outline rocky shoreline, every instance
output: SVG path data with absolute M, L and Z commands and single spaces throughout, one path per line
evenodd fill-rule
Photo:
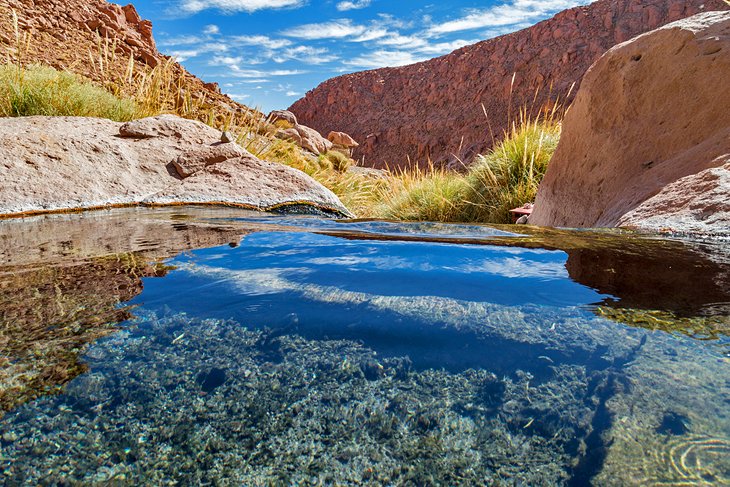
M 350 217 L 350 212 L 333 193 L 302 172 L 284 165 L 260 160 L 233 142 L 221 142 L 221 133 L 203 123 L 168 115 L 162 115 L 123 124 L 107 120 L 77 117 L 28 117 L 0 119 L 0 153 L 5 171 L 0 190 L 0 216 L 12 216 L 130 206 L 155 206 L 201 204 L 223 205 L 265 211 L 288 209 Z

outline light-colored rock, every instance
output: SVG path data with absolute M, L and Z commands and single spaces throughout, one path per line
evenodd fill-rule
M 730 192 L 723 169 L 711 170 L 726 164 L 730 146 L 730 11 L 704 13 L 668 25 L 613 48 L 591 67 L 575 100 L 564 121 L 561 141 L 539 190 L 530 223 L 538 225 L 576 227 L 630 225 L 637 228 L 703 231 L 708 233 L 729 232 L 725 217 L 714 218 L 713 213 L 726 211 L 717 202 L 730 201 Z
M 145 118 L 132 121 L 122 124 L 119 129 L 119 133 L 122 137 L 141 138 L 166 137 L 171 137 L 188 140 L 202 140 L 200 135 L 208 136 L 214 132 L 214 130 L 201 122 L 196 121 L 192 121 L 168 114 Z
M 305 126 L 297 124 L 290 128 L 278 129 L 275 136 L 280 139 L 289 141 L 310 152 L 317 155 L 324 154 L 333 148 L 333 143 L 324 138 L 320 133 L 315 130 Z
M 233 158 L 242 157 L 249 153 L 235 143 L 218 143 L 220 144 L 207 145 L 182 153 L 173 164 L 179 175 L 183 178 L 189 177 L 191 175 L 206 168 L 207 166 L 220 163 Z
M 285 110 L 274 110 L 269 114 L 268 118 L 271 123 L 281 120 L 289 123 L 294 128 L 298 123 L 297 118 L 292 112 Z
M 352 148 L 358 147 L 359 145 L 351 136 L 343 132 L 331 131 L 328 135 L 327 139 L 331 142 L 336 146 L 339 146 L 347 149 Z
M 295 129 L 301 138 L 301 147 L 316 154 L 324 154 L 330 150 L 333 146 L 332 142 L 321 136 L 321 134 L 315 130 L 309 127 L 301 125 L 295 125 Z
M 680 179 L 666 186 L 657 194 L 644 202 L 639 206 L 621 217 L 618 226 L 638 228 L 660 232 L 667 230 L 689 233 L 705 233 L 730 234 L 730 155 L 723 158 L 727 162 L 722 166 L 709 169 Z
M 302 143 L 302 138 L 299 134 L 296 129 L 292 128 L 287 129 L 279 129 L 276 133 L 276 137 L 283 140 L 287 140 L 301 147 Z
M 325 208 L 336 208 L 342 205 L 336 197 L 323 187 L 314 188 L 313 180 L 300 171 L 284 165 L 261 161 L 249 153 L 244 156 L 232 159 L 210 166 L 206 170 L 198 172 L 183 180 L 181 184 L 173 183 L 163 190 L 144 199 L 145 203 L 155 204 L 194 203 L 201 200 L 215 203 L 232 204 L 271 209 L 298 203 L 306 204 L 315 199 L 319 206 Z
M 232 132 L 228 131 L 223 131 L 221 134 L 221 142 L 226 143 L 234 143 L 236 142 L 236 138 L 234 134 Z
M 230 151 L 236 157 L 217 164 L 207 166 L 186 179 L 176 178 L 173 162 L 180 157 L 220 150 L 209 147 L 219 143 L 220 132 L 199 122 L 164 116 L 126 124 L 100 119 L 76 117 L 44 117 L 0 118 L 0 215 L 95 208 L 119 205 L 191 203 L 222 203 L 255 209 L 269 209 L 294 204 L 310 205 L 326 211 L 348 215 L 348 211 L 331 192 L 302 172 L 278 164 L 261 161 L 244 151 L 242 156 L 237 155 L 240 148 Z M 135 136 L 119 137 L 122 126 L 126 134 Z

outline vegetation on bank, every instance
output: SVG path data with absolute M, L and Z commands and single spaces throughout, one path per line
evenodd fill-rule
M 163 113 L 173 113 L 183 117 L 201 120 L 217 128 L 232 130 L 237 136 L 240 144 L 261 159 L 282 163 L 300 169 L 333 191 L 358 217 L 461 222 L 510 223 L 509 209 L 532 201 L 559 139 L 560 121 L 557 107 L 532 118 L 523 109 L 504 137 L 489 153 L 482 155 L 463 173 L 432 166 L 426 169 L 414 168 L 380 173 L 353 169 L 354 162 L 344 154 L 334 151 L 318 157 L 307 154 L 294 144 L 274 137 L 278 127 L 264 119 L 258 112 L 221 114 L 195 100 L 175 79 L 171 64 L 163 64 L 145 73 L 135 73 L 131 62 L 127 78 L 121 82 L 107 81 L 101 87 L 79 76 L 44 66 L 25 66 L 9 63 L 0 67 L 0 116 L 56 115 L 98 117 L 122 121 Z M 99 66 L 103 65 L 106 51 L 100 48 Z
M 2 65 L 0 69 L 0 117 L 41 115 L 50 116 L 74 116 L 99 117 L 119 121 L 127 121 L 138 117 L 141 113 L 136 103 L 132 100 L 115 96 L 104 89 L 82 80 L 72 73 L 58 71 L 50 67 L 36 66 L 23 69 L 15 65 Z
M 559 140 L 561 125 L 554 110 L 536 117 L 530 117 L 525 110 L 521 112 L 518 120 L 513 122 L 509 132 L 487 154 L 478 156 L 465 174 L 431 167 L 428 171 L 413 170 L 400 173 L 398 178 L 402 184 L 401 189 L 385 196 L 383 216 L 387 218 L 410 220 L 429 220 L 459 222 L 511 223 L 509 210 L 534 201 L 539 183 L 542 179 Z

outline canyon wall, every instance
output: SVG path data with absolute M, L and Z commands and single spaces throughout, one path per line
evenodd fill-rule
M 334 130 L 341 130 L 350 134 L 361 144 L 354 154 L 369 167 L 403 167 L 410 161 L 423 165 L 429 161 L 458 165 L 460 160 L 466 162 L 493 146 L 493 137 L 499 138 L 520 107 L 526 106 L 535 111 L 550 104 L 558 97 L 565 103 L 568 93 L 572 97 L 589 66 L 610 48 L 635 36 L 666 24 L 705 11 L 730 9 L 722 0 L 600 0 L 592 4 L 567 10 L 530 28 L 465 47 L 445 56 L 409 66 L 365 71 L 330 79 L 308 93 L 290 108 L 302 123 L 324 133 Z

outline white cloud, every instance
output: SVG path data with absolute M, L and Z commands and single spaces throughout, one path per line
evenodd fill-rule
M 292 28 L 281 33 L 285 36 L 309 40 L 354 37 L 359 37 L 366 33 L 368 29 L 363 26 L 353 24 L 350 19 L 339 19 L 323 23 L 307 24 Z
M 213 24 L 211 24 L 204 27 L 203 32 L 204 33 L 208 35 L 211 35 L 220 33 L 220 30 L 218 26 Z
M 331 62 L 337 59 L 337 56 L 331 55 L 326 48 L 320 48 L 309 46 L 300 45 L 300 46 L 285 49 L 271 58 L 278 63 L 282 63 L 290 60 L 294 60 L 308 64 L 318 65 Z
M 284 94 L 289 97 L 300 96 L 300 93 L 299 93 L 295 91 L 288 91 Z
M 382 38 L 390 34 L 388 30 L 381 28 L 369 28 L 364 31 L 364 33 L 352 39 L 347 39 L 354 42 L 366 42 Z
M 398 34 L 393 34 L 377 41 L 379 45 L 388 46 L 397 46 L 402 49 L 416 49 L 424 47 L 428 44 L 426 40 L 416 36 L 405 36 Z
M 185 35 L 179 36 L 166 38 L 162 38 L 159 43 L 162 46 L 179 46 L 196 44 L 205 41 L 201 37 L 193 35 Z
M 178 63 L 179 62 L 183 62 L 191 58 L 198 56 L 200 53 L 199 51 L 192 49 L 190 50 L 175 50 L 169 51 L 169 55 L 176 59 Z
M 304 4 L 306 0 L 183 0 L 180 4 L 180 9 L 185 13 L 194 14 L 209 9 L 217 9 L 226 12 L 252 12 L 265 9 L 276 9 L 290 7 L 298 7 Z
M 506 3 L 485 9 L 472 9 L 463 17 L 431 26 L 427 32 L 432 35 L 437 35 L 482 28 L 490 28 L 514 25 L 536 20 L 561 10 L 587 3 L 587 1 L 565 0 L 513 0 Z
M 426 46 L 416 49 L 419 53 L 432 55 L 436 56 L 446 54 L 465 46 L 478 42 L 478 40 L 468 40 L 458 39 L 453 41 L 431 44 L 427 44 Z
M 222 56 L 215 56 L 208 64 L 215 66 L 225 65 L 227 66 L 240 64 L 242 61 L 242 57 Z
M 336 7 L 338 11 L 344 11 L 358 9 L 366 8 L 371 4 L 371 0 L 354 0 L 350 1 L 342 1 L 337 4 Z
M 308 40 L 337 39 L 344 39 L 350 42 L 366 42 L 382 38 L 392 34 L 385 28 L 381 27 L 374 23 L 369 26 L 354 24 L 351 19 L 336 19 L 328 22 L 302 25 L 286 30 L 281 33 L 285 36 Z
M 268 70 L 268 71 L 249 69 L 244 69 L 239 66 L 243 61 L 242 57 L 219 56 L 214 56 L 209 62 L 209 66 L 219 66 L 229 68 L 228 72 L 221 76 L 227 75 L 239 78 L 250 78 L 250 83 L 255 83 L 266 82 L 268 77 L 281 76 L 288 76 L 301 74 L 305 74 L 307 71 L 295 70 Z
M 231 70 L 229 74 L 234 77 L 241 78 L 263 78 L 270 77 L 293 76 L 307 73 L 307 71 L 301 70 L 272 70 L 266 71 L 246 69 L 242 69 L 235 65 L 228 66 Z
M 411 52 L 401 51 L 377 50 L 378 51 L 368 52 L 344 62 L 344 64 L 363 68 L 371 68 L 394 67 L 412 64 L 429 59 L 426 57 L 420 57 Z
M 271 50 L 275 50 L 292 45 L 292 42 L 286 39 L 273 39 L 267 36 L 261 35 L 253 35 L 249 36 L 243 35 L 230 37 L 231 42 L 238 45 L 255 46 Z

